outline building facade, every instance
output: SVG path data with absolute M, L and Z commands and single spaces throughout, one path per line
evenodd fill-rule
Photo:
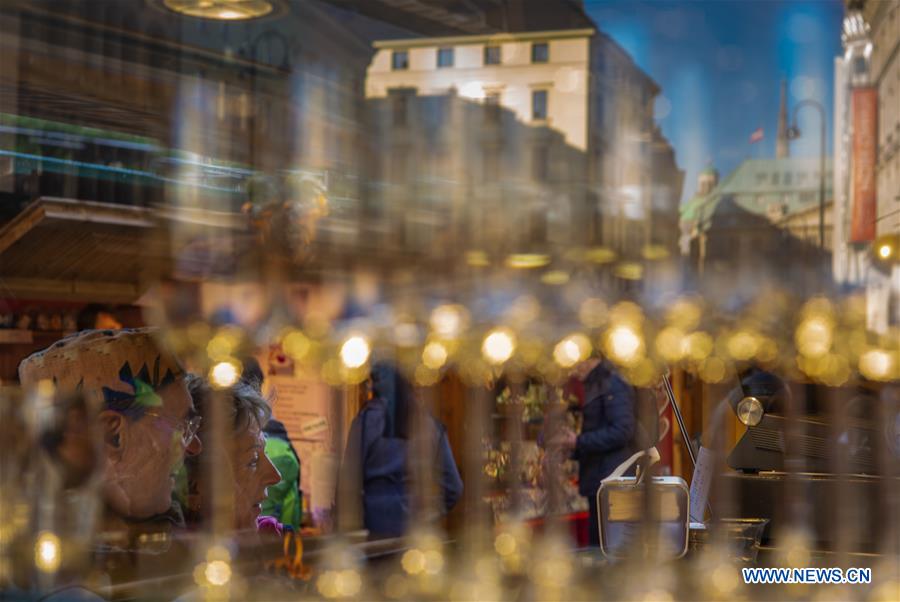
M 844 55 L 835 59 L 835 111 L 834 120 L 835 142 L 835 253 L 833 261 L 833 274 L 837 282 L 865 289 L 867 302 L 867 325 L 873 331 L 882 333 L 900 324 L 900 182 L 900 32 L 900 0 L 868 1 L 848 0 L 842 35 Z M 867 188 L 861 189 L 858 182 L 861 173 L 871 182 Z M 859 217 L 864 215 L 865 236 L 859 236 Z M 864 98 L 872 99 L 866 104 L 858 102 Z
M 426 95 L 451 94 L 486 105 L 498 105 L 511 112 L 520 123 L 539 129 L 546 128 L 558 131 L 566 144 L 585 155 L 587 210 L 601 219 L 594 235 L 583 243 L 608 247 L 622 257 L 639 258 L 650 246 L 663 247 L 666 253 L 677 254 L 677 211 L 684 174 L 677 166 L 671 145 L 661 134 L 653 121 L 653 106 L 660 89 L 617 44 L 599 30 L 576 3 L 551 4 L 554 12 L 571 14 L 564 28 L 552 28 L 535 18 L 509 22 L 497 31 L 482 34 L 376 40 L 376 52 L 367 74 L 366 94 L 369 99 L 396 97 L 402 92 Z M 531 3 L 535 10 L 548 9 L 551 3 Z M 525 160 L 529 163 L 540 162 L 540 157 Z

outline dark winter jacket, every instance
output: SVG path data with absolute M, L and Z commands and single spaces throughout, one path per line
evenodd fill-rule
M 579 491 L 583 496 L 594 497 L 602 480 L 638 449 L 635 410 L 635 391 L 609 363 L 604 361 L 592 370 L 584 382 L 583 420 L 581 433 L 577 438 L 573 456 L 579 463 Z
M 403 535 L 407 528 L 411 511 L 410 490 L 409 439 L 385 436 L 388 408 L 382 399 L 374 399 L 369 401 L 352 422 L 348 438 L 345 470 L 361 470 L 364 525 L 371 535 L 378 537 L 395 537 Z M 434 455 L 430 458 L 417 458 L 429 462 L 435 472 L 435 482 L 440 485 L 440 499 L 431 505 L 442 514 L 448 512 L 461 497 L 463 486 L 444 428 L 436 420 L 429 416 L 427 422 L 433 426 Z M 358 465 L 362 457 L 362 468 Z

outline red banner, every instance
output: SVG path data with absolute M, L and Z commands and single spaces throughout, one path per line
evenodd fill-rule
M 856 243 L 872 242 L 876 233 L 876 216 L 877 208 L 876 185 L 877 115 L 877 89 L 870 87 L 853 89 L 851 100 L 851 115 L 853 132 L 851 168 L 852 202 L 851 232 L 850 241 Z

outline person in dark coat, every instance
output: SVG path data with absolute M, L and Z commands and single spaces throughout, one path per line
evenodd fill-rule
M 364 525 L 372 537 L 398 537 L 406 532 L 412 512 L 411 491 L 412 474 L 421 468 L 435 475 L 439 498 L 423 504 L 439 516 L 448 513 L 462 495 L 463 485 L 443 426 L 415 400 L 413 386 L 391 364 L 381 363 L 373 366 L 370 379 L 372 396 L 351 423 L 341 480 L 361 480 L 362 506 Z M 423 442 L 430 451 L 422 455 L 412 452 L 412 446 Z M 418 466 L 416 460 L 423 462 L 424 466 Z M 411 439 L 413 431 L 417 437 Z
M 579 462 L 579 493 L 587 498 L 590 512 L 589 539 L 590 546 L 599 546 L 599 534 L 596 495 L 602 480 L 608 476 L 623 462 L 641 448 L 640 428 L 637 424 L 635 390 L 618 372 L 611 363 L 603 359 L 595 357 L 585 361 L 576 368 L 573 375 L 582 381 L 584 387 L 583 420 L 580 434 L 569 432 L 563 435 L 561 443 L 563 447 L 571 449 L 573 458 Z

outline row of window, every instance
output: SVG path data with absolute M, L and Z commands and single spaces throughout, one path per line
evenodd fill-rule
M 531 47 L 531 63 L 547 63 L 549 59 L 549 47 L 547 42 L 534 42 Z M 449 68 L 454 66 L 455 60 L 454 48 L 450 47 L 438 48 L 436 63 L 436 68 Z M 485 46 L 483 53 L 483 65 L 502 65 L 502 57 L 501 46 L 494 46 Z M 407 70 L 409 66 L 409 55 L 407 50 L 395 50 L 392 54 L 392 70 Z

